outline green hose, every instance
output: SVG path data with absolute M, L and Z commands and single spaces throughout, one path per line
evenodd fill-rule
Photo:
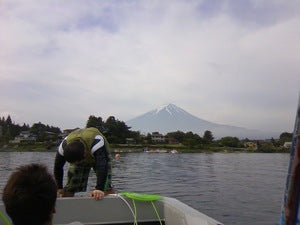
M 132 192 L 123 192 L 119 194 L 126 196 L 131 199 L 132 199 L 132 201 L 134 209 L 134 225 L 138 225 L 137 222 L 137 211 L 135 201 L 136 200 L 138 201 L 151 202 L 152 205 L 156 215 L 159 221 L 160 225 L 162 225 L 162 221 L 157 210 L 153 201 L 159 200 L 163 198 L 164 197 L 156 194 L 144 194 Z
M 137 222 L 137 214 L 136 205 L 134 199 L 132 199 L 134 210 L 134 225 L 138 225 Z
M 161 219 L 157 210 L 152 200 L 151 203 L 157 216 L 160 223 L 160 225 L 162 225 Z

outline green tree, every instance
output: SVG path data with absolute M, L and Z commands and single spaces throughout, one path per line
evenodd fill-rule
M 61 132 L 60 128 L 52 126 L 51 127 L 50 125 L 49 130 L 46 131 L 52 132 L 56 134 L 60 134 Z
M 182 143 L 190 148 L 199 147 L 203 147 L 201 146 L 203 143 L 202 138 L 197 134 L 195 134 L 192 132 L 187 132 L 184 137 L 184 139 Z
M 14 138 L 12 136 L 11 134 L 9 128 L 4 135 L 3 137 L 4 141 L 5 142 L 7 143 Z
M 18 125 L 13 123 L 11 118 L 9 114 L 5 120 L 3 116 L 1 120 L 0 119 L 0 124 L 2 128 L 2 133 L 5 137 L 6 134 L 6 137 L 2 138 L 2 140 L 7 141 L 9 137 L 9 140 L 14 139 L 14 137 L 18 135 L 20 133 L 21 127 Z
M 16 137 L 20 132 L 21 131 L 21 127 L 18 125 L 13 124 L 9 125 L 9 127 L 10 133 L 12 137 Z
M 181 131 L 177 131 L 175 132 L 171 132 L 167 133 L 166 137 L 170 137 L 174 138 L 180 143 L 182 143 L 185 137 L 185 133 Z
M 279 141 L 278 141 L 280 145 L 282 145 L 286 142 L 291 142 L 293 137 L 293 133 L 284 132 L 282 133 L 281 133 L 279 137 Z
M 8 126 L 12 125 L 12 121 L 10 116 L 9 114 L 5 122 L 7 126 Z
M 105 125 L 105 135 L 107 139 L 110 143 L 126 143 L 126 138 L 129 137 L 130 137 L 130 127 L 128 127 L 125 123 L 125 122 L 117 120 L 114 116 L 110 116 L 105 122 L 104 127 Z
M 267 152 L 265 153 L 273 152 L 275 149 L 273 144 L 271 143 L 265 143 L 261 145 L 258 150 L 261 152 Z
M 33 124 L 30 129 L 30 132 L 36 135 L 38 143 L 39 142 L 43 142 L 48 140 L 49 132 L 57 134 L 61 133 L 60 129 L 58 127 L 54 127 L 52 126 L 46 125 L 40 122 Z
M 292 133 L 285 132 L 281 133 L 279 138 L 282 139 L 286 139 L 291 141 L 293 136 L 293 133 Z
M 93 115 L 90 115 L 87 122 L 86 127 L 86 128 L 93 127 L 97 128 L 99 131 L 103 133 L 105 131 L 104 126 L 104 122 L 101 117 L 97 117 Z
M 6 119 L 3 116 L 0 120 L 0 125 L 2 128 L 2 132 L 3 136 L 1 138 L 0 142 L 8 142 L 8 141 L 13 139 L 18 135 L 19 135 L 21 131 L 26 131 L 30 130 L 32 134 L 36 134 L 38 142 L 39 141 L 43 141 L 45 137 L 54 136 L 56 135 L 50 134 L 49 133 L 49 132 L 57 134 L 61 134 L 60 128 L 42 124 L 41 122 L 33 124 L 31 128 L 28 124 L 26 125 L 25 123 L 21 126 L 12 122 L 10 115 L 8 115 Z
M 147 133 L 146 140 L 148 144 L 152 144 L 152 137 L 150 133 Z
M 26 126 L 25 122 L 21 128 L 21 131 L 26 131 L 30 130 L 30 126 L 27 124 Z
M 134 139 L 136 143 L 143 143 L 143 139 L 144 140 L 141 135 L 139 131 L 129 131 L 129 138 L 133 138 Z
M 209 144 L 213 142 L 214 138 L 212 132 L 208 130 L 207 129 L 204 133 L 203 137 L 203 141 L 205 144 Z
M 275 140 L 272 136 L 271 141 L 272 145 L 276 147 L 279 147 L 281 145 L 280 140 Z
M 33 132 L 33 134 L 37 135 L 43 132 L 44 131 L 48 130 L 47 129 L 46 125 L 41 123 L 42 122 L 37 122 L 39 123 L 35 123 L 31 126 L 30 130 L 32 134 Z
M 241 147 L 240 142 L 240 140 L 236 137 L 227 136 L 222 138 L 221 138 L 220 142 L 222 146 L 231 147 Z

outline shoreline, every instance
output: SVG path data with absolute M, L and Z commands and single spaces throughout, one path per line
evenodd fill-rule
M 143 148 L 137 148 L 124 147 L 120 148 L 111 148 L 111 153 L 137 153 L 160 154 L 167 153 L 171 154 L 190 153 L 250 153 L 248 154 L 255 153 L 290 153 L 289 149 L 278 150 L 274 151 L 274 150 L 264 151 L 254 150 L 244 149 L 238 148 L 240 149 L 226 147 L 222 148 L 218 148 L 208 147 L 203 149 L 199 149 L 177 148 L 161 148 L 159 147 L 155 148 L 151 147 L 146 151 L 145 152 Z M 57 148 L 58 147 L 48 149 L 46 148 L 38 147 L 40 148 L 32 148 L 28 146 L 29 147 L 23 148 L 0 148 L 0 152 L 56 152 Z

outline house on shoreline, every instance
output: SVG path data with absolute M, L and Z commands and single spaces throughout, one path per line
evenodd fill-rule
M 33 134 L 29 131 L 21 131 L 19 135 L 17 135 L 14 139 L 9 141 L 9 143 L 16 144 L 18 144 L 24 142 L 28 142 L 32 143 L 36 141 L 36 135 Z

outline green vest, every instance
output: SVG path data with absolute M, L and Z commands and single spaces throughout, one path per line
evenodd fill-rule
M 91 155 L 90 151 L 91 149 L 92 143 L 94 142 L 95 138 L 95 136 L 99 135 L 102 136 L 105 142 L 105 146 L 108 147 L 107 142 L 105 138 L 98 129 L 97 129 L 93 127 L 89 127 L 91 128 L 82 129 L 78 129 L 72 132 L 68 135 L 66 139 L 67 143 L 68 144 L 76 140 L 79 140 L 84 144 L 86 153 L 88 153 L 88 155 Z

